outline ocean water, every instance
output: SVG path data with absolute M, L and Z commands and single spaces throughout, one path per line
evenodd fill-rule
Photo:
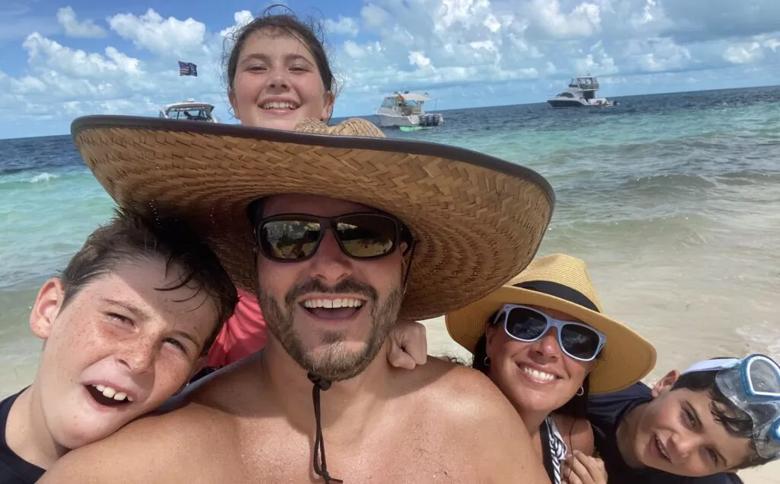
M 457 145 L 495 155 L 532 168 L 547 178 L 555 189 L 557 201 L 553 219 L 539 253 L 567 252 L 587 260 L 607 313 L 628 323 L 658 346 L 660 363 L 651 378 L 704 357 L 757 351 L 780 356 L 780 124 L 780 87 L 621 97 L 619 106 L 607 109 L 555 109 L 538 104 L 444 111 L 444 126 L 408 133 L 387 129 L 387 136 L 417 139 Z M 0 140 L 0 396 L 31 382 L 41 345 L 30 333 L 27 324 L 30 306 L 42 281 L 60 271 L 90 232 L 111 216 L 112 203 L 82 162 L 69 136 Z M 449 341 L 440 320 L 427 323 L 433 353 L 459 353 Z

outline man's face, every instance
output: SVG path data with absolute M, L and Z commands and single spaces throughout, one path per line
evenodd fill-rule
M 257 259 L 259 298 L 269 328 L 291 356 L 305 369 L 333 381 L 350 378 L 361 372 L 373 359 L 383 344 L 389 330 L 396 320 L 403 296 L 401 287 L 404 243 L 386 256 L 368 260 L 357 260 L 343 253 L 332 230 L 328 229 L 313 257 L 299 262 L 276 262 L 259 255 Z M 302 195 L 278 195 L 264 200 L 263 217 L 285 214 L 302 214 L 329 217 L 358 212 L 372 212 L 376 210 L 355 203 L 316 196 Z
M 217 316 L 216 307 L 203 291 L 187 286 L 169 290 L 157 290 L 175 286 L 183 275 L 177 266 L 167 267 L 163 258 L 142 258 L 119 263 L 115 269 L 90 281 L 63 306 L 61 282 L 57 279 L 48 280 L 41 289 L 30 317 L 32 331 L 46 341 L 36 380 L 36 391 L 40 392 L 42 418 L 57 443 L 65 448 L 72 449 L 106 437 L 130 421 L 155 409 L 186 383 L 198 363 L 205 341 L 216 326 Z
M 749 439 L 732 435 L 715 417 L 712 412 L 713 401 L 707 391 L 694 391 L 683 388 L 670 390 L 677 377 L 676 372 L 671 372 L 654 389 L 655 398 L 651 401 L 638 425 L 633 452 L 643 466 L 659 469 L 672 474 L 695 477 L 709 475 L 729 470 L 743 463 L 750 455 Z

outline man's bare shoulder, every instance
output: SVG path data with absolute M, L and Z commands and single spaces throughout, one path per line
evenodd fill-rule
M 469 462 L 470 469 L 478 475 L 490 476 L 490 482 L 517 482 L 518 475 L 528 477 L 524 482 L 542 483 L 547 482 L 544 470 L 531 447 L 530 438 L 518 413 L 501 392 L 487 376 L 476 370 L 430 357 L 427 364 L 405 373 L 396 372 L 393 376 L 407 380 L 399 387 L 406 390 L 400 394 L 399 403 L 403 408 L 395 412 L 395 416 L 408 414 L 407 421 L 413 422 L 413 429 L 431 439 L 422 448 L 435 449 L 438 455 L 447 455 L 454 462 Z M 473 451 L 477 447 L 494 449 L 477 460 L 473 460 Z
M 474 369 L 435 358 L 429 358 L 429 362 L 409 373 L 413 373 L 419 370 L 419 374 L 414 377 L 421 398 L 425 399 L 436 408 L 440 417 L 449 418 L 455 418 L 466 415 L 472 423 L 486 419 L 497 419 L 502 422 L 509 422 L 521 424 L 516 412 L 509 402 L 491 380 L 484 374 Z

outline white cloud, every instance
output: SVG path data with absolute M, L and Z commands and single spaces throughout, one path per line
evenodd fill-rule
M 75 11 L 69 6 L 61 8 L 57 10 L 57 22 L 63 27 L 67 36 L 81 38 L 95 38 L 104 37 L 106 33 L 103 28 L 97 25 L 91 20 L 78 21 Z
M 243 10 L 234 13 L 234 25 L 226 28 L 220 31 L 219 35 L 223 38 L 232 36 L 235 32 L 251 22 L 254 18 L 253 14 L 247 10 Z
M 763 58 L 763 51 L 760 44 L 757 42 L 751 42 L 728 46 L 723 55 L 723 58 L 729 62 L 735 64 L 746 64 L 753 63 Z
M 343 50 L 351 59 L 356 60 L 367 58 L 371 58 L 375 56 L 380 55 L 383 50 L 381 44 L 377 42 L 370 44 L 359 44 L 351 40 L 346 40 L 342 46 Z
M 775 52 L 777 51 L 778 47 L 780 47 L 780 39 L 774 38 L 769 38 L 762 41 L 762 45 L 767 48 Z
M 631 20 L 635 25 L 641 25 L 651 23 L 658 20 L 659 14 L 663 15 L 662 7 L 659 6 L 655 0 L 646 0 L 643 8 L 641 12 L 633 16 Z
M 41 71 L 55 72 L 76 78 L 100 80 L 110 78 L 130 76 L 138 76 L 142 74 L 139 60 L 125 55 L 110 46 L 105 48 L 105 56 L 97 53 L 88 53 L 82 50 L 68 48 L 37 33 L 29 34 L 23 45 L 28 53 L 28 63 L 34 70 Z
M 483 23 L 484 26 L 493 33 L 498 32 L 501 28 L 501 23 L 493 14 L 489 14 L 485 19 Z
M 584 2 L 577 6 L 569 13 L 562 12 L 559 0 L 533 0 L 527 11 L 535 21 L 538 27 L 552 37 L 557 38 L 569 38 L 588 37 L 601 30 L 601 8 L 594 3 Z
M 408 58 L 410 64 L 420 68 L 424 69 L 432 67 L 430 58 L 426 57 L 424 53 L 419 51 L 410 51 Z
M 359 31 L 358 25 L 354 18 L 349 17 L 339 16 L 337 21 L 330 19 L 326 19 L 324 23 L 325 31 L 330 35 L 338 34 L 339 35 L 345 35 L 353 37 L 357 37 Z
M 146 49 L 162 57 L 173 56 L 180 57 L 193 54 L 201 51 L 205 38 L 206 28 L 204 24 L 191 18 L 182 21 L 172 17 L 164 19 L 150 7 L 145 14 L 139 17 L 132 14 L 118 14 L 109 18 L 109 24 L 114 31 L 124 38 L 131 40 L 136 46 Z
M 456 25 L 467 28 L 477 24 L 485 25 L 485 23 L 494 24 L 496 18 L 490 19 L 490 4 L 489 0 L 441 0 L 437 15 L 434 16 L 437 20 L 436 25 L 436 30 L 447 30 Z
M 577 74 L 585 74 L 590 73 L 596 75 L 608 75 L 617 73 L 619 70 L 613 58 L 607 54 L 600 42 L 591 48 L 591 53 L 587 54 L 584 58 L 577 60 L 575 63 Z

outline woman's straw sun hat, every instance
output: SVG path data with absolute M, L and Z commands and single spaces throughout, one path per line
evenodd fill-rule
M 445 319 L 448 331 L 455 341 L 473 353 L 477 342 L 484 333 L 488 319 L 506 303 L 535 306 L 560 311 L 589 325 L 606 335 L 606 344 L 590 374 L 589 389 L 591 393 L 611 392 L 626 388 L 648 374 L 655 365 L 656 353 L 654 347 L 641 336 L 623 324 L 603 314 L 600 302 L 583 260 L 564 254 L 554 254 L 535 259 L 526 269 L 503 286 L 485 297 L 465 307 L 447 314 Z

